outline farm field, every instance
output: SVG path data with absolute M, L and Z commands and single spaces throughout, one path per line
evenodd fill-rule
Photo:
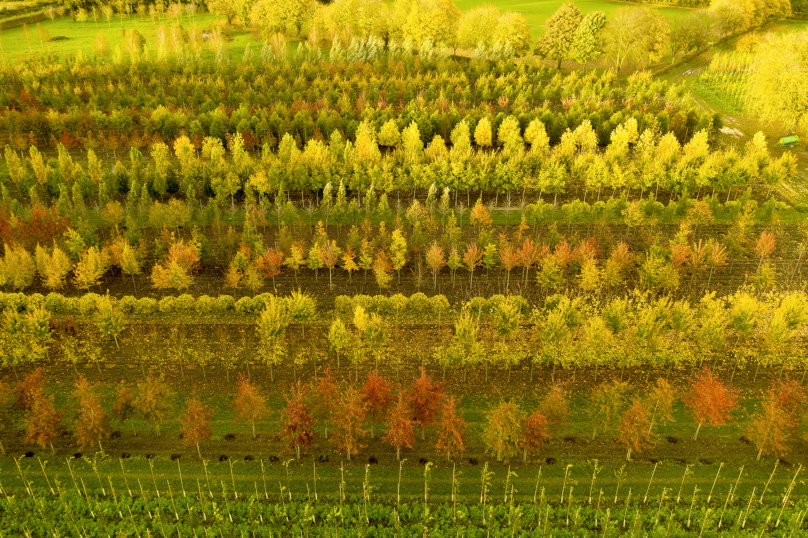
M 808 443 L 808 295 L 804 286 L 808 239 L 808 199 L 794 193 L 804 166 L 800 151 L 773 147 L 785 121 L 766 126 L 752 115 L 748 79 L 760 65 L 754 53 L 735 50 L 747 30 L 800 30 L 767 5 L 750 5 L 749 22 L 729 30 L 711 13 L 660 6 L 663 15 L 618 2 L 504 4 L 466 16 L 478 3 L 459 1 L 453 16 L 429 3 L 397 2 L 385 17 L 341 0 L 297 12 L 258 2 L 249 31 L 223 19 L 245 17 L 246 7 L 211 3 L 211 11 L 161 4 L 126 16 L 104 5 L 99 22 L 62 19 L 3 32 L 0 88 L 0 536 L 152 537 L 525 536 L 800 536 L 806 532 Z M 707 33 L 683 44 L 665 37 L 671 20 L 695 13 Z M 732 34 L 705 54 L 655 76 L 665 59 L 699 49 L 704 37 Z M 609 18 L 623 6 L 632 47 L 621 50 Z M 541 28 L 554 12 L 575 39 Z M 475 53 L 452 57 L 447 42 Z M 601 61 L 620 71 L 590 68 Z M 654 25 L 657 41 L 643 34 Z

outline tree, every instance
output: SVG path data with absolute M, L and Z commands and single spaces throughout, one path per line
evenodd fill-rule
M 404 394 L 405 398 L 412 413 L 413 421 L 420 427 L 422 440 L 425 438 L 425 428 L 433 423 L 436 417 L 438 410 L 443 399 L 443 384 L 434 382 L 426 373 L 422 367 L 420 376 L 416 378 L 412 385 Z
M 808 136 L 808 35 L 804 32 L 774 37 L 759 46 L 754 55 L 755 64 L 751 71 L 748 87 L 755 89 L 750 93 L 754 110 L 763 117 L 779 123 L 789 130 L 793 129 L 802 136 Z
M 339 358 L 340 352 L 347 348 L 350 342 L 349 334 L 342 319 L 336 318 L 332 323 L 329 330 L 328 339 L 330 347 L 334 350 L 337 356 L 337 369 L 340 363 Z
M 134 404 L 135 400 L 135 394 L 131 391 L 129 386 L 125 383 L 121 382 L 116 391 L 116 398 L 112 406 L 112 416 L 122 424 L 129 420 L 132 426 L 133 432 L 137 436 L 133 420 L 137 413 L 137 410 Z
M 473 274 L 475 270 L 481 263 L 483 254 L 482 250 L 474 243 L 469 243 L 466 248 L 463 255 L 463 262 L 470 274 L 470 284 L 473 284 Z
M 32 408 L 34 401 L 38 394 L 44 390 L 44 376 L 41 368 L 36 368 L 15 385 L 13 392 L 15 396 L 15 402 L 14 407 L 18 410 L 24 412 L 28 411 Z
M 288 439 L 287 444 L 289 448 L 295 450 L 297 459 L 300 459 L 301 449 L 308 450 L 317 435 L 313 428 L 313 420 L 310 406 L 305 402 L 306 390 L 299 379 L 292 387 L 289 393 L 283 393 L 287 406 L 281 413 L 281 429 L 277 435 L 278 439 Z
M 648 410 L 641 400 L 635 399 L 623 415 L 622 420 L 618 428 L 618 440 L 627 450 L 627 461 L 631 461 L 631 452 L 640 452 L 651 445 L 651 435 L 650 431 L 651 421 Z
M 655 385 L 650 389 L 647 399 L 648 406 L 652 409 L 652 414 L 649 426 L 649 432 L 651 431 L 656 417 L 659 416 L 661 422 L 665 424 L 675 421 L 673 414 L 673 406 L 676 401 L 676 396 L 674 388 L 668 381 L 663 378 L 658 378 Z
M 434 241 L 428 250 L 427 250 L 425 258 L 428 266 L 433 275 L 433 286 L 435 290 L 437 286 L 437 274 L 445 267 L 446 263 L 445 253 L 442 247 L 435 242 Z
M 97 391 L 97 387 L 89 382 L 81 374 L 75 384 L 73 396 L 78 405 L 78 414 L 75 421 L 75 433 L 79 447 L 83 449 L 97 443 L 103 455 L 104 450 L 100 440 L 109 432 L 109 417 L 101 405 Z
M 590 61 L 595 59 L 601 53 L 601 40 L 599 34 L 606 24 L 606 15 L 601 11 L 593 11 L 584 16 L 574 33 L 570 47 L 569 58 L 583 66 Z
M 557 69 L 561 69 L 561 61 L 569 57 L 576 31 L 581 23 L 582 17 L 580 10 L 573 4 L 565 3 L 545 22 L 545 32 L 538 40 L 538 53 L 543 57 L 557 61 Z
M 538 452 L 551 437 L 549 429 L 549 420 L 537 409 L 527 417 L 524 422 L 522 436 L 523 461 L 527 461 L 528 453 Z
M 320 416 L 320 422 L 324 424 L 325 428 L 325 437 L 328 438 L 328 427 L 332 408 L 338 403 L 339 387 L 330 367 L 327 367 L 318 381 L 316 387 L 315 392 L 314 407 Z
M 26 430 L 26 441 L 35 442 L 42 448 L 49 445 L 54 455 L 55 451 L 53 446 L 53 442 L 57 435 L 57 429 L 62 419 L 62 413 L 55 410 L 54 405 L 54 396 L 45 394 L 44 390 L 40 390 L 31 395 L 31 406 L 24 419 Z
M 394 37 L 401 42 L 408 40 L 419 45 L 425 43 L 428 39 L 434 45 L 441 43 L 451 44 L 455 39 L 457 25 L 462 13 L 452 0 L 396 0 L 393 7 L 393 13 L 390 27 Z
M 154 426 L 158 436 L 160 436 L 160 425 L 167 417 L 171 412 L 173 408 L 171 401 L 173 393 L 162 375 L 158 377 L 150 375 L 137 383 L 137 394 L 133 403 L 138 415 L 143 419 L 151 422 Z
M 273 279 L 273 289 L 275 289 L 275 277 L 282 274 L 281 268 L 283 267 L 284 254 L 282 250 L 275 248 L 270 248 L 265 250 L 263 255 L 258 258 L 258 265 L 263 272 L 265 277 Z
M 383 416 L 386 412 L 393 399 L 391 391 L 391 387 L 383 377 L 378 374 L 378 370 L 374 370 L 368 374 L 367 380 L 363 388 L 363 399 L 365 403 L 371 419 L 371 437 L 374 437 L 374 428 L 375 422 Z
M 291 315 L 286 302 L 271 294 L 264 302 L 264 308 L 256 323 L 261 342 L 259 353 L 270 369 L 271 378 L 274 382 L 273 365 L 279 364 L 285 353 L 285 348 L 283 340 L 287 328 L 291 321 Z
M 331 421 L 334 426 L 333 441 L 339 449 L 345 451 L 348 461 L 352 455 L 358 454 L 359 450 L 365 446 L 361 442 L 366 435 L 363 425 L 367 414 L 367 406 L 361 393 L 353 387 L 346 387 L 338 398 L 339 405 L 333 407 Z
M 684 400 L 685 405 L 698 423 L 698 426 L 693 440 L 697 440 L 698 434 L 702 425 L 709 424 L 715 426 L 722 426 L 729 420 L 731 411 L 737 406 L 737 395 L 729 385 L 724 384 L 707 368 L 697 374 L 691 389 Z
M 609 383 L 604 383 L 594 389 L 591 400 L 589 413 L 595 424 L 593 431 L 593 440 L 598 430 L 598 425 L 602 426 L 603 432 L 609 432 L 614 430 L 626 404 L 626 394 L 628 391 L 628 384 L 624 382 L 616 381 Z
M 447 453 L 447 461 L 452 459 L 453 456 L 464 451 L 465 447 L 464 439 L 467 424 L 463 417 L 457 415 L 456 402 L 453 396 L 445 399 L 441 407 L 440 417 L 438 421 L 438 436 L 435 445 L 436 450 Z
M 11 425 L 11 406 L 14 400 L 14 396 L 13 392 L 7 384 L 0 380 L 0 432 L 2 432 Z M 0 439 L 0 452 L 2 455 L 6 455 L 5 447 Z
M 235 411 L 236 421 L 242 423 L 250 423 L 254 440 L 256 437 L 255 423 L 264 419 L 268 414 L 268 410 L 266 406 L 266 399 L 260 393 L 258 389 L 244 374 L 240 374 L 237 384 L 237 388 L 233 401 L 233 407 Z
M 559 429 L 566 423 L 569 415 L 569 405 L 564 388 L 559 382 L 552 385 L 547 393 L 542 399 L 539 405 L 539 411 L 547 420 L 549 429 Z
M 650 62 L 658 61 L 667 51 L 670 41 L 670 24 L 659 11 L 648 8 L 620 8 L 610 15 L 603 31 L 606 52 L 613 62 L 618 73 L 628 59 L 633 58 Z
M 400 460 L 400 449 L 405 446 L 411 449 L 414 441 L 415 433 L 415 429 L 414 422 L 411 417 L 412 413 L 404 397 L 403 393 L 399 392 L 399 396 L 397 401 L 390 410 L 387 421 L 387 430 L 382 440 L 392 446 L 396 449 L 397 459 Z
M 268 37 L 274 34 L 287 34 L 292 27 L 299 35 L 303 26 L 311 17 L 314 11 L 315 5 L 314 0 L 259 0 L 254 4 L 250 13 L 250 19 L 252 23 L 260 28 L 264 36 Z
M 124 314 L 117 308 L 113 304 L 108 294 L 100 298 L 97 302 L 97 311 L 95 315 L 95 321 L 98 328 L 102 335 L 106 337 L 113 336 L 117 349 L 119 349 L 117 337 L 125 327 Z
M 772 454 L 779 457 L 785 455 L 788 451 L 788 436 L 791 425 L 789 421 L 788 413 L 780 406 L 777 400 L 777 395 L 770 391 L 762 402 L 760 411 L 754 415 L 747 431 L 748 436 L 758 449 L 757 461 L 759 461 L 763 453 Z
M 198 395 L 195 395 L 190 398 L 186 399 L 186 407 L 180 417 L 180 427 L 183 445 L 188 446 L 196 446 L 200 459 L 202 459 L 200 447 L 200 442 L 211 438 L 212 430 L 210 422 L 213 414 L 209 407 L 203 403 Z
M 397 273 L 399 283 L 400 281 L 400 272 L 406 262 L 407 244 L 406 240 L 398 228 L 393 231 L 390 248 L 391 259 L 393 267 Z
M 37 244 L 35 256 L 37 271 L 44 282 L 45 286 L 52 290 L 60 289 L 65 286 L 66 277 L 72 267 L 72 263 L 66 253 L 61 249 L 55 246 L 50 254 Z
M 483 435 L 483 439 L 489 452 L 494 453 L 499 461 L 515 456 L 523 442 L 523 426 L 524 414 L 517 404 L 504 401 L 486 413 L 486 423 Z

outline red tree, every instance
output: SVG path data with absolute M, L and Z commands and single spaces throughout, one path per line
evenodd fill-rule
M 75 389 L 73 395 L 78 404 L 78 412 L 75 422 L 75 434 L 79 446 L 83 449 L 97 443 L 102 453 L 105 452 L 100 440 L 110 431 L 108 415 L 101 405 L 96 386 L 87 381 L 87 379 L 81 374 L 75 384 Z
M 253 438 L 256 439 L 255 423 L 262 420 L 267 416 L 268 412 L 266 405 L 266 400 L 259 392 L 257 387 L 241 372 L 238 380 L 236 392 L 233 401 L 233 407 L 235 411 L 236 421 L 240 423 L 249 423 L 252 428 Z
M 709 369 L 705 369 L 698 374 L 690 391 L 683 401 L 698 424 L 694 439 L 696 441 L 701 425 L 710 424 L 716 426 L 724 425 L 730 417 L 730 413 L 737 406 L 737 396 L 730 386 L 723 384 L 719 379 L 715 377 Z
M 464 438 L 467 424 L 465 420 L 457 414 L 456 401 L 452 396 L 446 399 L 441 407 L 441 413 L 438 425 L 438 438 L 435 444 L 436 450 L 447 453 L 447 460 L 450 460 L 456 454 L 464 452 L 465 448 Z
M 517 252 L 511 245 L 506 243 L 500 249 L 499 255 L 502 268 L 506 270 L 506 292 L 509 288 L 509 280 L 511 271 L 517 266 L 519 259 Z
M 275 277 L 281 274 L 284 258 L 284 254 L 282 250 L 274 248 L 270 248 L 265 250 L 263 255 L 259 258 L 258 263 L 266 278 L 271 278 L 273 282 L 273 289 L 275 286 Z
M 428 376 L 422 367 L 420 377 L 416 378 L 413 384 L 405 393 L 405 397 L 412 412 L 413 421 L 420 426 L 422 441 L 425 437 L 425 428 L 434 422 L 439 408 L 443 398 L 443 384 L 435 382 Z
M 757 460 L 759 461 L 763 453 L 772 454 L 779 456 L 785 455 L 788 451 L 788 438 L 790 426 L 788 413 L 778 404 L 777 396 L 770 392 L 762 403 L 761 411 L 754 415 L 747 434 L 758 449 Z
M 315 389 L 314 407 L 318 417 L 318 421 L 325 425 L 325 437 L 328 438 L 328 429 L 332 408 L 338 404 L 339 388 L 337 381 L 333 374 L 329 366 L 320 377 Z
M 27 411 L 31 409 L 35 397 L 44 389 L 43 382 L 43 374 L 41 368 L 37 368 L 27 375 L 23 380 L 18 382 L 13 391 L 16 397 L 15 406 L 20 411 Z
M 199 396 L 195 395 L 186 401 L 186 408 L 180 417 L 180 422 L 183 444 L 186 446 L 196 445 L 200 459 L 202 459 L 200 447 L 199 445 L 201 441 L 210 439 L 212 432 L 211 424 L 212 412 L 209 407 L 203 404 Z
M 632 452 L 640 452 L 651 445 L 650 420 L 649 412 L 641 400 L 635 399 L 632 404 L 625 412 L 618 428 L 618 440 L 627 450 L 627 460 L 630 461 Z
M 27 432 L 26 437 L 26 441 L 33 441 L 43 448 L 47 445 L 50 445 L 52 452 L 55 453 L 53 442 L 57 434 L 57 429 L 62 417 L 62 413 L 55 411 L 53 404 L 54 398 L 45 394 L 44 390 L 40 390 L 33 395 L 30 401 L 30 409 L 24 420 Z
M 374 437 L 374 426 L 376 422 L 384 416 L 393 399 L 390 386 L 385 379 L 378 374 L 378 370 L 374 370 L 368 374 L 366 383 L 363 389 L 363 399 L 367 407 L 371 420 L 371 437 Z
M 396 450 L 398 460 L 400 460 L 400 451 L 402 447 L 412 448 L 415 436 L 414 423 L 411 417 L 411 412 L 403 396 L 400 392 L 397 403 L 392 408 L 388 417 L 387 424 L 387 431 L 383 439 L 383 441 L 393 446 Z
M 279 439 L 288 438 L 288 448 L 294 448 L 297 458 L 300 459 L 301 448 L 308 449 L 317 435 L 313 428 L 313 421 L 311 409 L 305 400 L 306 391 L 299 379 L 289 393 L 284 395 L 287 405 L 280 415 L 283 425 L 277 436 Z
M 365 437 L 366 433 L 363 428 L 367 413 L 367 407 L 362 395 L 355 387 L 348 387 L 342 391 L 339 398 L 338 405 L 332 409 L 332 422 L 334 426 L 333 441 L 338 448 L 346 452 L 348 460 L 362 448 L 361 440 Z
M 769 391 L 767 397 L 775 401 L 776 405 L 785 413 L 788 424 L 788 429 L 793 432 L 800 426 L 800 413 L 808 398 L 805 386 L 797 381 L 787 377 L 786 379 L 774 381 Z
M 523 459 L 526 463 L 528 453 L 538 452 L 551 437 L 549 430 L 550 423 L 545 415 L 539 410 L 535 410 L 532 414 L 528 416 L 524 422 L 522 438 Z

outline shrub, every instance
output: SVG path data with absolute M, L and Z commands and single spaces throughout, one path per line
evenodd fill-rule
M 465 308 L 475 315 L 475 316 L 479 314 L 483 315 L 487 314 L 489 307 L 489 301 L 482 297 L 475 297 L 466 303 Z
M 335 298 L 335 309 L 337 313 L 344 314 L 350 314 L 353 308 L 352 304 L 352 300 L 350 296 L 340 295 Z
M 134 296 L 128 295 L 121 298 L 118 302 L 118 306 L 121 311 L 127 314 L 134 313 L 137 307 L 138 301 Z
M 170 313 L 175 310 L 175 306 L 176 298 L 172 296 L 167 296 L 159 300 L 158 307 L 161 313 Z
M 207 295 L 203 295 L 198 297 L 196 301 L 196 312 L 204 314 L 210 313 L 214 310 L 215 306 L 215 299 Z
M 393 313 L 393 308 L 390 300 L 387 296 L 381 295 L 376 295 L 372 297 L 371 306 L 371 311 L 377 313 L 381 315 L 387 315 Z
M 352 302 L 351 312 L 358 306 L 362 306 L 366 311 L 371 309 L 371 307 L 373 300 L 371 296 L 361 294 L 353 297 Z
M 50 312 L 55 313 L 62 312 L 65 307 L 65 298 L 62 294 L 58 293 L 50 292 L 45 298 L 45 308 Z
M 430 308 L 429 298 L 423 293 L 419 292 L 410 296 L 407 306 L 407 311 L 412 314 L 419 315 L 427 313 Z
M 399 314 L 405 311 L 409 303 L 409 299 L 404 295 L 399 293 L 394 295 L 389 298 L 389 305 L 391 309 L 392 313 L 397 313 Z
M 69 297 L 64 299 L 63 308 L 64 313 L 76 314 L 80 311 L 79 304 L 79 299 L 75 297 Z
M 145 297 L 138 300 L 135 310 L 137 314 L 145 315 L 152 314 L 156 312 L 158 308 L 158 304 L 156 300 L 149 297 Z
M 31 311 L 37 308 L 43 307 L 45 303 L 45 298 L 42 294 L 38 293 L 33 293 L 27 297 L 27 304 L 26 306 L 27 310 Z
M 249 297 L 243 297 L 234 303 L 234 307 L 235 311 L 240 314 L 254 314 L 258 309 L 256 306 L 256 302 L 253 298 Z M 263 302 L 260 303 L 263 305 Z
M 447 299 L 444 295 L 440 294 L 434 296 L 430 298 L 430 303 L 432 308 L 432 312 L 436 314 L 445 312 L 449 310 L 450 305 Z
M 215 300 L 215 312 L 224 312 L 228 310 L 233 310 L 235 302 L 233 297 L 229 295 L 219 295 Z
M 195 307 L 196 300 L 189 294 L 181 294 L 175 301 L 175 306 L 176 310 L 182 312 L 186 312 L 193 311 Z
M 97 303 L 100 298 L 98 294 L 90 292 L 83 295 L 79 300 L 79 310 L 82 315 L 90 315 L 94 313 L 97 307 Z

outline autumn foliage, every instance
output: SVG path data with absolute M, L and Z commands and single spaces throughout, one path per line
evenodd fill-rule
M 98 444 L 103 454 L 102 438 L 110 431 L 109 419 L 108 415 L 101 405 L 96 386 L 90 382 L 81 374 L 76 382 L 73 395 L 78 405 L 78 412 L 75 422 L 75 435 L 79 446 L 83 449 Z
M 212 434 L 211 419 L 213 414 L 209 407 L 203 403 L 197 394 L 186 400 L 186 407 L 180 417 L 180 427 L 182 435 L 182 441 L 185 446 L 196 446 L 201 460 L 202 457 L 199 443 L 205 440 L 209 440 Z
M 266 400 L 259 392 L 257 387 L 243 374 L 240 374 L 235 395 L 233 401 L 233 405 L 237 422 L 250 424 L 252 428 L 253 438 L 256 438 L 255 423 L 261 421 L 267 416 L 268 412 L 266 405 Z
M 652 445 L 652 437 L 650 431 L 651 420 L 649 411 L 641 400 L 635 399 L 623 415 L 621 422 L 618 428 L 618 440 L 627 450 L 627 460 L 631 460 L 631 452 L 640 452 Z
M 434 422 L 438 412 L 443 396 L 443 384 L 433 381 L 431 377 L 427 375 L 422 367 L 420 376 L 416 378 L 413 384 L 405 393 L 405 397 L 412 412 L 413 421 L 421 428 L 422 440 L 425 436 L 425 428 Z
M 366 405 L 371 421 L 371 438 L 374 434 L 374 426 L 385 414 L 393 399 L 391 387 L 383 377 L 378 374 L 378 370 L 374 370 L 368 374 L 367 380 L 363 388 L 363 399 Z
M 297 458 L 300 459 L 301 449 L 307 450 L 317 435 L 313 428 L 313 419 L 311 409 L 305 399 L 307 392 L 299 379 L 289 393 L 284 395 L 287 406 L 281 413 L 281 428 L 277 436 L 280 439 L 286 439 L 288 448 L 295 450 Z
M 447 460 L 451 460 L 456 455 L 465 451 L 465 433 L 467 425 L 465 420 L 457 412 L 457 405 L 454 397 L 448 397 L 444 401 L 441 407 L 440 417 L 438 423 L 438 437 L 435 444 L 436 450 L 447 453 Z
M 700 429 L 703 425 L 723 426 L 729 420 L 731 411 L 736 407 L 738 399 L 736 394 L 731 387 L 723 383 L 708 369 L 705 369 L 697 375 L 689 393 L 684 400 L 685 405 L 698 423 L 698 427 L 693 439 L 696 440 Z
M 528 454 L 538 452 L 551 437 L 549 429 L 550 423 L 545 415 L 539 410 L 535 410 L 524 421 L 521 445 L 523 450 L 523 460 L 527 461 Z
M 397 401 L 392 407 L 388 416 L 387 423 L 387 430 L 382 440 L 396 449 L 397 459 L 400 460 L 400 452 L 402 447 L 412 448 L 415 436 L 414 422 L 411 417 L 411 412 L 407 403 L 402 394 L 400 393 Z

